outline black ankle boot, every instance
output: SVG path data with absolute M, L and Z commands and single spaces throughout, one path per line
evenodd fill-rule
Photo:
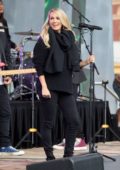
M 54 157 L 53 151 L 49 150 L 45 150 L 46 156 L 47 156 L 46 160 L 48 161 L 51 160 L 55 160 L 55 155 Z
M 73 152 L 65 152 L 63 156 L 64 158 L 67 157 L 72 157 L 73 156 Z
M 47 155 L 46 161 L 55 160 L 55 156 L 54 155 L 50 157 L 51 156 L 48 157 Z
M 69 157 L 72 157 L 74 155 L 72 154 L 65 154 L 64 153 L 63 158 Z

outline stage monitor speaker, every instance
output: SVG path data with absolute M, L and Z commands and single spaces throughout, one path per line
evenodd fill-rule
M 83 155 L 75 156 L 67 158 L 53 160 L 39 163 L 35 163 L 30 165 L 27 165 L 26 170 L 104 170 L 103 159 L 103 158 L 100 154 L 96 153 L 90 153 L 92 154 L 87 154 Z

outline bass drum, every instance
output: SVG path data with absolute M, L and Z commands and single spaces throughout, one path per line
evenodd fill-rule
M 28 88 L 32 89 L 32 83 L 34 83 L 34 88 L 35 86 L 35 81 L 36 77 L 35 79 L 36 75 L 37 74 L 32 75 L 30 72 L 30 74 L 26 74 L 22 75 L 22 81 L 23 85 L 27 86 Z M 23 69 L 32 68 L 34 67 L 34 65 L 31 58 L 26 58 L 25 60 L 24 58 L 23 65 Z M 34 82 L 32 82 L 32 76 L 34 76 L 33 80 L 34 78 Z M 18 78 L 20 79 L 20 77 Z M 18 81 L 20 82 L 20 80 Z
M 34 98 L 35 100 L 39 100 L 39 98 L 37 94 L 36 87 L 37 74 L 35 73 L 36 74 L 29 73 L 31 74 L 16 75 L 14 78 L 14 91 L 10 96 L 12 100 L 20 100 L 18 99 L 22 100 L 20 99 L 25 100 L 32 100 L 32 95 L 34 92 Z M 23 61 L 23 69 L 32 68 L 34 67 L 34 65 L 31 58 L 25 58 Z
M 14 84 L 15 88 L 20 85 L 21 85 L 21 81 L 22 83 L 22 85 L 26 87 L 31 90 L 32 90 L 32 82 L 33 84 L 35 90 L 36 79 L 37 75 L 36 72 L 34 75 L 30 73 L 31 74 L 16 75 L 14 78 Z M 22 65 L 23 69 L 31 68 L 34 68 L 34 65 L 32 61 L 32 58 L 25 58 L 23 61 L 23 67 Z M 31 81 L 33 81 L 34 78 L 34 82 Z M 35 77 L 32 77 L 33 76 Z

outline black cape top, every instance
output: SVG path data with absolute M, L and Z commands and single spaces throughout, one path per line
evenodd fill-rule
M 63 64 L 63 68 L 62 71 L 58 72 L 57 71 L 55 72 L 50 73 L 45 70 L 47 60 L 48 60 L 49 55 L 51 51 L 51 48 L 46 47 L 42 39 L 43 38 L 39 38 L 39 39 L 34 48 L 33 55 L 33 62 L 37 71 L 38 76 L 43 75 L 45 75 L 46 82 L 49 90 L 64 92 L 71 94 L 73 93 L 72 77 L 72 73 L 73 69 L 68 66 L 68 58 L 67 51 L 64 50 L 60 47 L 63 52 L 64 57 L 63 55 L 62 57 L 64 58 Z M 79 60 L 78 58 L 78 63 L 76 64 L 79 68 Z M 58 62 L 60 59 L 60 55 L 58 55 Z M 58 52 L 59 54 L 59 51 Z M 57 60 L 57 57 L 56 58 Z M 52 61 L 52 58 L 51 59 Z

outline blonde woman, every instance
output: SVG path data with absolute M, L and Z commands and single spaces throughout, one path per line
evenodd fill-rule
M 56 115 L 58 106 L 59 106 L 61 110 L 63 115 L 63 119 L 65 123 L 65 138 L 66 142 L 63 157 L 69 157 L 73 155 L 73 152 L 76 135 L 78 131 L 80 124 L 79 116 L 76 105 L 75 98 L 73 95 L 72 74 L 72 71 L 79 71 L 80 68 L 79 63 L 79 55 L 78 50 L 75 43 L 75 38 L 73 33 L 71 30 L 71 24 L 69 21 L 67 16 L 63 10 L 59 9 L 53 9 L 49 11 L 47 19 L 44 24 L 40 35 L 41 35 L 36 44 L 34 48 L 33 55 L 33 61 L 39 77 L 40 84 L 41 90 L 40 97 L 42 113 L 41 124 L 40 122 L 41 128 L 40 132 L 42 136 L 43 145 L 46 155 L 46 160 L 52 160 L 56 158 L 53 153 L 52 132 L 54 125 Z

